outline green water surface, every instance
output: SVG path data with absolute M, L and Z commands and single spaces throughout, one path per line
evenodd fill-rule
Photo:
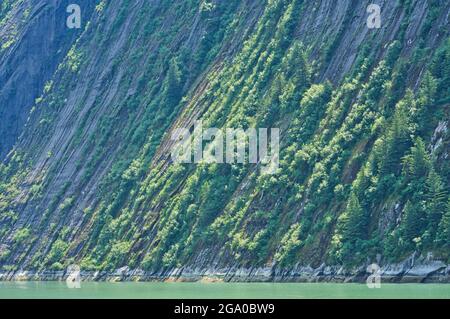
M 68 288 L 65 282 L 0 282 L 0 299 L 11 298 L 86 298 L 90 299 L 115 298 L 164 299 L 205 299 L 226 298 L 233 299 L 242 298 L 246 299 L 281 298 L 309 299 L 326 298 L 426 298 L 443 298 L 450 299 L 450 284 L 382 284 L 380 288 L 369 289 L 365 284 L 313 283 L 193 283 L 129 282 L 116 283 L 102 282 L 81 282 L 81 288 Z

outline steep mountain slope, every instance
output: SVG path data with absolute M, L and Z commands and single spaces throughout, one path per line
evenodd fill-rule
M 415 253 L 431 252 L 446 262 L 450 253 L 449 153 L 449 75 L 450 59 L 449 20 L 450 4 L 446 1 L 382 1 L 382 28 L 369 30 L 366 23 L 368 1 L 302 1 L 298 0 L 246 1 L 102 1 L 81 8 L 89 13 L 82 32 L 65 34 L 63 18 L 56 28 L 65 40 L 49 40 L 52 48 L 61 48 L 61 58 L 51 49 L 41 55 L 54 57 L 35 77 L 47 83 L 15 85 L 17 92 L 30 92 L 22 101 L 7 96 L 8 82 L 0 77 L 0 98 L 14 106 L 15 116 L 28 121 L 13 150 L 0 167 L 0 264 L 4 270 L 59 270 L 74 262 L 87 270 L 113 270 L 124 266 L 166 274 L 179 267 L 218 271 L 269 266 L 273 269 L 291 269 L 296 265 L 362 265 L 377 258 L 384 263 L 399 261 Z M 191 128 L 199 118 L 205 127 L 279 127 L 281 131 L 280 167 L 275 175 L 262 175 L 257 164 L 176 164 L 171 161 L 171 134 L 175 128 Z M 13 54 L 0 55 L 1 70 L 5 70 Z M 37 93 L 27 89 L 31 85 L 43 94 L 27 114 Z M 18 130 L 1 141 L 10 146 Z M 0 123 L 11 123 L 3 112 Z M 17 17 L 27 6 L 17 5 Z M 34 30 L 46 38 L 49 32 Z M 32 28 L 29 21 L 22 28 Z
M 11 149 L 22 130 L 34 101 L 41 95 L 45 84 L 51 77 L 59 64 L 66 55 L 73 42 L 80 35 L 80 29 L 68 29 L 65 24 L 66 16 L 66 7 L 71 1 L 2 1 L 2 12 L 0 18 L 0 37 L 2 44 L 0 51 L 1 70 L 0 77 L 0 132 L 1 137 L 0 144 L 0 160 L 4 158 Z M 88 19 L 94 8 L 93 1 L 78 1 L 84 8 L 82 19 Z

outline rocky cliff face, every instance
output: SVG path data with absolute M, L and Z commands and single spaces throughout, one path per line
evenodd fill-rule
M 81 33 L 80 29 L 67 29 L 66 24 L 66 9 L 71 1 L 17 1 L 4 15 L 0 32 L 2 47 L 0 51 L 1 70 L 0 77 L 0 113 L 0 133 L 2 137 L 0 143 L 0 158 L 4 159 L 6 155 L 11 149 L 20 134 L 27 119 L 31 108 L 42 93 L 46 82 L 50 81 L 59 64 L 63 60 L 73 43 Z M 94 6 L 92 1 L 80 1 L 84 9 L 83 19 L 89 19 Z
M 447 258 L 447 246 L 434 244 L 405 248 L 405 252 L 388 256 L 385 237 L 402 228 L 407 202 L 415 201 L 406 182 L 395 186 L 391 180 L 402 175 L 402 161 L 418 136 L 423 139 L 444 187 L 448 187 L 448 95 L 438 94 L 431 105 L 441 112 L 429 122 L 430 128 L 419 129 L 391 169 L 383 169 L 369 177 L 375 182 L 358 193 L 365 170 L 377 165 L 378 144 L 386 144 L 400 104 L 409 88 L 421 104 L 419 92 L 429 71 L 440 82 L 446 76 L 433 69 L 438 54 L 448 40 L 450 3 L 443 1 L 377 1 L 382 9 L 382 28 L 369 30 L 366 23 L 368 1 L 226 1 L 124 1 L 79 1 L 83 15 L 83 28 L 78 31 L 65 27 L 67 1 L 16 1 L 0 25 L 1 42 L 14 35 L 14 42 L 0 51 L 0 158 L 5 158 L 1 168 L 0 227 L 0 264 L 6 270 L 58 270 L 74 262 L 89 270 L 108 270 L 125 267 L 166 274 L 182 267 L 201 273 L 207 269 L 286 269 L 294 273 L 298 267 L 345 263 L 345 236 L 340 235 L 339 218 L 351 210 L 354 194 L 369 217 L 360 242 L 353 243 L 358 264 L 367 263 L 381 253 L 383 260 L 403 258 L 414 250 L 436 250 L 440 259 Z M 282 134 L 281 174 L 262 178 L 257 167 L 233 165 L 176 165 L 170 160 L 171 132 L 178 127 L 191 128 L 196 120 L 218 127 L 280 126 Z M 375 198 L 362 198 L 371 191 L 379 195 Z M 440 222 L 444 213 L 435 208 Z M 377 188 L 383 182 L 384 192 Z

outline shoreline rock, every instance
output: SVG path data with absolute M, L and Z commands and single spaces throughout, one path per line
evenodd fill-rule
M 310 283 L 319 282 L 342 283 L 365 283 L 371 273 L 367 272 L 367 265 L 351 269 L 347 269 L 342 266 L 328 266 L 324 264 L 317 268 L 297 265 L 289 269 L 270 267 L 242 268 L 238 267 L 210 268 L 183 267 L 157 271 L 145 271 L 141 269 L 131 269 L 125 266 L 114 271 L 80 271 L 82 281 L 117 282 L 149 282 L 153 281 L 176 282 L 203 282 L 207 283 L 222 282 L 251 282 Z M 415 260 L 408 258 L 404 262 L 396 264 L 387 264 L 380 267 L 379 274 L 382 282 L 389 283 L 450 283 L 450 266 L 439 260 Z M 64 281 L 69 274 L 65 271 L 33 271 L 20 270 L 0 272 L 0 281 Z

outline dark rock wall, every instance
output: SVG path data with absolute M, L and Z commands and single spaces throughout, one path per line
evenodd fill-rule
M 80 34 L 82 29 L 69 29 L 66 25 L 66 19 L 69 14 L 66 11 L 67 6 L 74 2 L 67 0 L 28 0 L 19 3 L 12 10 L 4 26 L 0 32 L 0 36 L 3 44 L 11 31 L 15 40 L 13 44 L 0 52 L 0 160 L 4 159 L 15 143 L 22 130 L 36 99 L 41 95 L 46 82 L 50 81 L 59 64 L 63 60 L 71 46 Z M 76 2 L 83 6 L 82 15 L 82 20 L 89 20 L 96 1 L 82 0 Z

